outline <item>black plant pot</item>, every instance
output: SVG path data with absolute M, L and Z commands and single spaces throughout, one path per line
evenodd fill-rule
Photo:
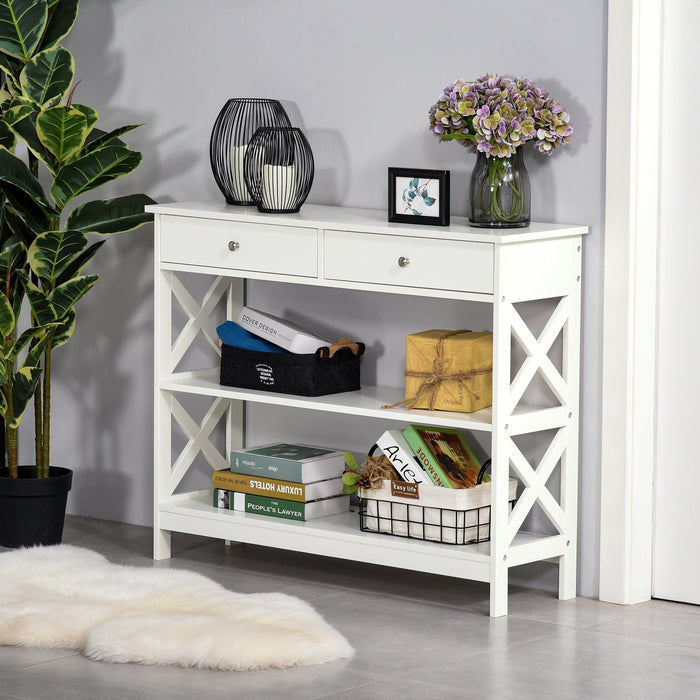
M 62 539 L 67 496 L 72 484 L 72 470 L 60 467 L 50 467 L 48 479 L 36 479 L 36 466 L 19 466 L 19 479 L 10 478 L 8 468 L 0 468 L 0 546 L 12 548 L 60 544 Z

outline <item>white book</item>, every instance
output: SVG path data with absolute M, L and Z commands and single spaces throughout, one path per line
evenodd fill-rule
M 404 481 L 412 483 L 422 483 L 430 481 L 428 475 L 423 471 L 417 458 L 400 430 L 387 430 L 378 438 L 376 444 L 390 461 Z
M 238 324 L 250 332 L 275 344 L 293 353 L 302 354 L 314 354 L 319 347 L 327 347 L 331 345 L 331 341 L 320 337 L 308 331 L 285 319 L 282 319 L 250 307 L 243 306 L 238 320 Z

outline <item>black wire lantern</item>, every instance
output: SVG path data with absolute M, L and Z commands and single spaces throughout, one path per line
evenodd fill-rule
M 286 112 L 278 100 L 255 98 L 234 98 L 227 101 L 215 120 L 210 140 L 210 162 L 215 179 L 228 204 L 241 205 L 254 204 L 245 184 L 243 165 L 250 141 L 257 129 L 263 126 L 290 126 L 291 122 Z
M 314 175 L 314 164 L 313 155 L 308 140 L 299 128 L 283 126 L 279 127 L 266 126 L 257 130 L 250 142 L 244 161 L 244 176 L 247 187 L 259 211 L 269 213 L 291 213 L 298 212 L 310 192 Z

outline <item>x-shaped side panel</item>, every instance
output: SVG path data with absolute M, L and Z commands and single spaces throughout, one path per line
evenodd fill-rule
M 215 324 L 210 317 L 213 310 L 229 288 L 230 281 L 226 278 L 218 277 L 214 280 L 204 297 L 201 306 L 197 303 L 174 273 L 172 283 L 172 291 L 179 304 L 189 319 L 172 346 L 171 353 L 171 372 L 175 369 L 180 361 L 199 333 L 201 331 L 210 346 L 219 352 L 219 347 Z
M 202 421 L 201 426 L 196 423 L 173 395 L 171 401 L 171 414 L 189 441 L 173 465 L 171 472 L 171 494 L 175 489 L 200 451 L 213 470 L 228 469 L 230 465 L 208 438 L 228 408 L 229 401 L 222 398 L 215 399 Z
M 563 454 L 566 448 L 567 439 L 566 428 L 559 428 L 538 465 L 534 470 L 513 440 L 509 438 L 510 463 L 525 487 L 509 516 L 508 526 L 507 541 L 510 545 L 519 530 L 525 518 L 537 502 L 560 534 L 564 534 L 566 521 L 565 512 L 547 488 L 546 483 Z

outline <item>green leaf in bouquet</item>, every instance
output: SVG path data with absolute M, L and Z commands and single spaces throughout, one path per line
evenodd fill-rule
M 46 0 L 0 0 L 0 51 L 20 59 L 25 62 L 29 60 L 40 41 L 47 23 L 48 7 Z
M 59 168 L 80 152 L 88 133 L 88 124 L 85 115 L 77 109 L 63 105 L 44 110 L 38 114 L 36 121 L 36 128 L 37 134 L 43 146 L 51 152 L 57 159 Z
M 53 196 L 58 205 L 62 208 L 73 198 L 87 191 L 132 172 L 140 163 L 142 159 L 142 154 L 122 146 L 114 145 L 109 145 L 95 152 L 76 159 L 59 170 L 51 190 Z
M 46 107 L 52 107 L 60 103 L 70 90 L 74 80 L 74 72 L 75 66 L 72 54 L 66 49 L 61 46 L 55 46 L 36 55 L 27 63 L 20 76 L 20 83 L 24 94 L 30 98 L 39 105 Z
M 38 235 L 28 250 L 28 261 L 32 270 L 38 277 L 51 283 L 55 282 L 57 278 L 65 269 L 70 262 L 87 247 L 87 236 L 80 231 L 72 230 L 64 231 L 49 231 Z
M 145 206 L 156 202 L 145 194 L 134 194 L 108 200 L 96 200 L 77 207 L 69 216 L 66 224 L 68 228 L 76 229 L 89 233 L 107 235 L 130 231 L 153 221 L 153 215 L 144 211 Z
M 41 41 L 41 48 L 46 49 L 58 44 L 71 30 L 77 17 L 79 4 L 79 0 L 48 0 L 48 13 L 46 30 Z

